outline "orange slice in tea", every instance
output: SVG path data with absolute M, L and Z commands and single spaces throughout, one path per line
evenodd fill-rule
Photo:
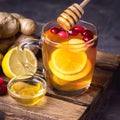
M 65 49 L 57 49 L 52 53 L 51 58 L 51 62 L 53 63 L 51 63 L 55 69 L 59 72 L 63 74 L 74 74 L 80 72 L 85 66 L 87 62 L 87 56 L 85 52 L 75 52 Z
M 92 79 L 93 73 L 93 69 L 90 70 L 90 71 L 86 76 L 81 79 L 74 81 L 67 81 L 60 79 L 54 75 L 52 79 L 52 82 L 53 86 L 54 86 L 59 89 L 62 90 L 68 91 L 73 90 L 77 90 L 82 89 L 88 86 L 89 85 L 90 85 Z
M 53 75 L 52 78 L 52 83 L 60 86 L 65 85 L 69 83 L 69 81 L 64 80 L 57 77 L 58 76 Z
M 91 82 L 93 74 L 93 69 L 91 69 L 89 73 L 84 77 L 81 79 L 74 81 L 69 82 L 67 83 L 66 81 L 66 84 L 62 84 L 61 87 L 58 82 L 58 84 L 60 88 L 58 89 L 64 90 L 68 91 L 66 90 L 70 91 L 68 90 L 77 90 L 82 89 L 86 87 L 91 84 Z M 57 84 L 57 83 L 56 82 L 56 84 Z
M 90 71 L 92 67 L 92 66 L 89 60 L 87 60 L 86 64 L 82 70 L 74 74 L 65 74 L 61 72 L 56 69 L 51 61 L 49 61 L 49 66 L 53 74 L 59 78 L 63 80 L 69 81 L 73 81 L 78 80 L 86 76 Z

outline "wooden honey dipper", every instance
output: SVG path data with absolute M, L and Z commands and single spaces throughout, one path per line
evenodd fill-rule
M 61 13 L 59 17 L 57 19 L 58 24 L 63 28 L 66 30 L 68 30 L 74 27 L 74 26 L 82 16 L 84 13 L 84 12 L 83 8 L 87 5 L 90 0 L 82 0 L 84 1 L 80 4 L 75 3 L 70 6 L 65 10 L 64 9 L 63 13 Z

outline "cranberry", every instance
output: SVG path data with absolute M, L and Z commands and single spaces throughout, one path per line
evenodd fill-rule
M 2 77 L 0 77 L 0 85 L 4 84 L 4 81 Z
M 82 33 L 83 37 L 83 40 L 86 42 L 92 39 L 93 38 L 93 34 L 92 31 L 88 30 L 84 30 Z
M 90 36 L 83 36 L 83 40 L 86 42 L 92 39 L 94 37 Z
M 82 33 L 83 36 L 93 37 L 93 33 L 89 30 L 84 30 Z
M 51 28 L 50 30 L 53 34 L 57 34 L 60 30 L 59 28 L 55 27 Z
M 63 30 L 62 30 L 58 32 L 58 35 L 63 38 L 68 38 L 68 35 L 67 31 Z
M 80 33 L 84 31 L 84 27 L 80 26 L 74 26 L 73 29 Z
M 1 84 L 3 85 L 0 85 L 0 95 L 4 95 L 7 94 L 7 86 L 5 84 Z
M 67 32 L 71 35 L 74 36 L 78 35 L 78 33 L 75 29 L 71 29 Z

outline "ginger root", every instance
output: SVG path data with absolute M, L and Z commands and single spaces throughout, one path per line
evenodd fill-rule
M 27 18 L 26 18 L 23 16 L 17 13 L 11 13 L 11 15 L 13 15 L 17 20 L 18 18 L 19 24 L 20 22 L 20 27 L 19 31 L 24 34 L 27 35 L 31 35 L 35 33 L 37 29 L 37 25 L 35 21 L 31 19 Z
M 36 32 L 37 28 L 37 24 L 31 19 L 25 18 L 21 18 L 19 19 L 20 25 L 20 32 L 21 32 L 26 35 L 30 35 Z
M 3 38 L 8 38 L 14 36 L 19 32 L 20 32 L 26 35 L 31 35 L 35 33 L 37 29 L 37 25 L 35 21 L 31 19 L 26 18 L 23 16 L 17 13 L 10 13 L 4 12 L 0 12 L 0 39 Z
M 18 20 L 14 17 L 8 13 L 4 12 L 0 12 L 0 38 L 8 38 L 15 35 L 19 30 L 19 25 L 20 25 Z

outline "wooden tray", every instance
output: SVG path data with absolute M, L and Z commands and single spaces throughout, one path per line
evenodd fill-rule
M 81 95 L 72 96 L 70 97 L 57 94 L 53 91 L 50 89 L 48 89 L 48 92 L 45 98 L 44 99 L 44 103 L 42 100 L 41 103 L 37 105 L 32 107 L 28 107 L 22 106 L 18 104 L 9 96 L 8 95 L 4 96 L 0 96 L 0 120 L 47 120 L 79 120 L 77 119 L 84 120 L 90 120 L 90 118 L 96 109 L 97 105 L 99 105 L 102 100 L 102 99 L 106 93 L 107 90 L 110 85 L 110 84 L 113 79 L 113 74 L 115 74 L 114 70 L 115 71 L 119 66 L 120 62 L 120 56 L 112 54 L 106 53 L 105 53 L 98 51 L 97 54 L 97 59 L 96 66 L 93 79 L 92 84 L 88 91 L 85 94 Z

